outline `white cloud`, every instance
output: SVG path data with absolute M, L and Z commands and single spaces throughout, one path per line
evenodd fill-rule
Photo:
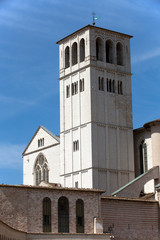
M 16 103 L 23 105 L 25 108 L 26 104 L 27 106 L 31 106 L 36 104 L 36 102 L 32 101 L 27 101 L 20 99 L 12 97 L 10 97 L 0 94 L 0 103 L 7 103 L 18 104 Z
M 140 54 L 134 57 L 133 56 L 132 63 L 133 64 L 137 63 L 148 60 L 155 57 L 160 56 L 160 48 L 156 48 L 158 49 L 155 49 L 146 53 Z
M 22 154 L 26 146 L 27 145 L 19 144 L 14 144 L 8 143 L 6 144 L 0 144 L 0 164 L 1 168 L 20 169 L 22 168 Z

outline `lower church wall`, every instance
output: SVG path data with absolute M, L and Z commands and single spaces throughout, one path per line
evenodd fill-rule
M 115 237 L 115 239 L 120 240 L 157 240 L 159 239 L 158 234 L 158 229 L 159 215 L 158 217 L 159 206 L 157 201 L 147 200 L 131 199 L 127 199 L 108 197 L 102 197 L 101 202 L 101 206 L 103 222 L 103 226 L 104 232 L 112 232 Z
M 28 234 L 27 235 L 27 240 L 54 240 L 52 239 L 61 240 L 110 240 L 110 234 L 38 234 L 30 233 Z
M 12 228 L 6 224 L 4 222 L 0 221 L 0 240 L 38 240 L 54 240 L 52 239 L 61 240 L 72 240 L 70 239 L 77 240 L 109 240 L 110 238 L 110 234 L 63 234 L 45 233 L 30 233 L 19 231 L 15 229 Z
M 78 199 L 82 199 L 84 203 L 84 233 L 90 234 L 94 234 L 94 228 L 93 219 L 100 216 L 100 193 L 99 191 L 71 189 L 59 188 L 40 187 L 18 186 L 0 185 L 0 219 L 10 226 L 20 231 L 40 233 L 44 232 L 43 231 L 43 212 L 42 208 L 43 204 L 43 199 L 47 197 L 51 199 L 51 233 L 58 233 L 58 199 L 63 196 L 67 198 L 69 203 L 69 233 L 76 233 L 76 202 Z
M 5 224 L 4 222 L 0 221 L 0 240 L 26 240 L 27 238 L 27 234 L 25 232 L 21 232 L 14 229 Z
M 110 234 L 69 234 L 71 233 L 66 234 L 62 233 L 64 234 L 44 233 L 30 233 L 19 231 L 13 228 L 12 228 L 0 220 L 0 240 L 38 240 L 54 240 L 52 239 L 61 240 L 72 240 L 70 239 L 77 240 L 109 240 L 110 238 Z

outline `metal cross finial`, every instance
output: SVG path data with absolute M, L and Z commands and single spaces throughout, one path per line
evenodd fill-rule
M 92 23 L 94 27 L 95 23 L 95 20 L 99 19 L 99 17 L 96 17 L 94 12 L 92 13 L 93 17 L 93 23 Z
M 93 21 L 92 24 L 94 27 L 95 23 L 95 12 L 92 13 L 93 17 Z

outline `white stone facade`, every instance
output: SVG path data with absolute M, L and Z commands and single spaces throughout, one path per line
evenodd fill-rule
M 60 140 L 50 134 L 42 128 L 39 129 L 24 153 L 24 184 L 38 184 L 40 179 L 45 180 L 42 171 L 41 176 L 35 171 L 37 158 L 42 154 L 48 163 L 49 182 L 56 182 L 65 187 L 96 188 L 106 190 L 106 194 L 110 194 L 133 179 L 134 175 L 133 142 L 132 115 L 131 77 L 130 54 L 130 40 L 131 36 L 88 25 L 83 28 L 59 41 L 60 77 Z M 37 146 L 38 139 L 44 139 L 45 145 L 41 147 Z
M 39 154 L 42 154 L 48 163 L 49 182 L 60 182 L 62 186 L 67 187 L 94 188 L 106 189 L 106 194 L 110 194 L 134 178 L 133 141 L 132 118 L 131 85 L 130 48 L 130 40 L 131 36 L 88 25 L 74 33 L 59 41 L 60 75 L 60 142 L 46 131 L 40 128 L 23 154 L 24 160 L 24 184 L 29 184 L 33 185 L 39 183 L 38 178 L 45 180 L 42 172 L 40 177 L 35 171 L 36 167 L 35 165 Z M 44 139 L 46 145 L 42 147 L 37 146 L 38 139 Z
M 60 157 L 61 165 L 61 185 L 68 187 L 75 187 L 77 183 L 79 187 L 86 187 L 106 189 L 108 195 L 109 194 L 134 178 L 132 119 L 131 88 L 130 55 L 130 36 L 91 26 L 87 26 L 63 39 L 58 42 L 60 46 L 60 125 L 61 153 Z M 112 63 L 106 63 L 105 49 L 107 40 L 112 42 Z M 123 64 L 117 64 L 117 43 L 121 43 L 123 47 Z M 81 54 L 81 41 L 84 40 L 85 53 L 85 57 L 82 63 L 80 58 Z M 97 41 L 101 41 L 100 43 L 101 59 L 97 60 L 98 56 L 96 56 L 97 52 L 96 47 Z M 114 81 L 114 91 L 108 91 L 108 80 Z M 77 44 L 77 62 L 75 63 L 72 55 L 75 55 L 73 46 Z M 80 92 L 80 80 L 84 79 L 84 91 Z M 78 151 L 74 151 L 74 141 L 78 141 L 79 145 Z M 72 86 L 77 83 L 77 92 L 72 94 Z M 123 93 L 119 93 L 119 82 L 123 83 Z M 66 51 L 68 47 L 68 63 L 66 68 Z M 100 86 L 101 79 L 103 79 L 102 85 Z
M 51 133 L 46 129 L 43 127 L 39 127 L 23 154 L 23 184 L 28 185 L 36 185 L 35 166 L 37 160 L 39 155 L 42 154 L 46 160 L 48 166 L 49 174 L 49 182 L 55 183 L 59 183 L 60 182 L 59 175 L 59 168 L 60 148 L 60 144 L 59 137 L 57 137 Z M 38 146 L 38 141 L 42 139 L 44 139 L 44 144 L 41 144 L 44 146 Z

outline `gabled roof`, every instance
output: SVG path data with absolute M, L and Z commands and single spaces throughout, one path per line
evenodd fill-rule
M 40 128 L 44 130 L 46 132 L 52 137 L 60 143 L 60 138 L 59 137 L 55 135 L 43 126 L 39 126 L 37 130 L 33 136 L 29 143 L 22 154 L 22 156 L 23 156 L 29 147 L 36 135 Z
M 43 126 L 38 127 L 41 128 L 45 131 L 51 136 L 59 142 L 60 142 L 60 138 L 59 137 L 55 135 L 46 128 Z

